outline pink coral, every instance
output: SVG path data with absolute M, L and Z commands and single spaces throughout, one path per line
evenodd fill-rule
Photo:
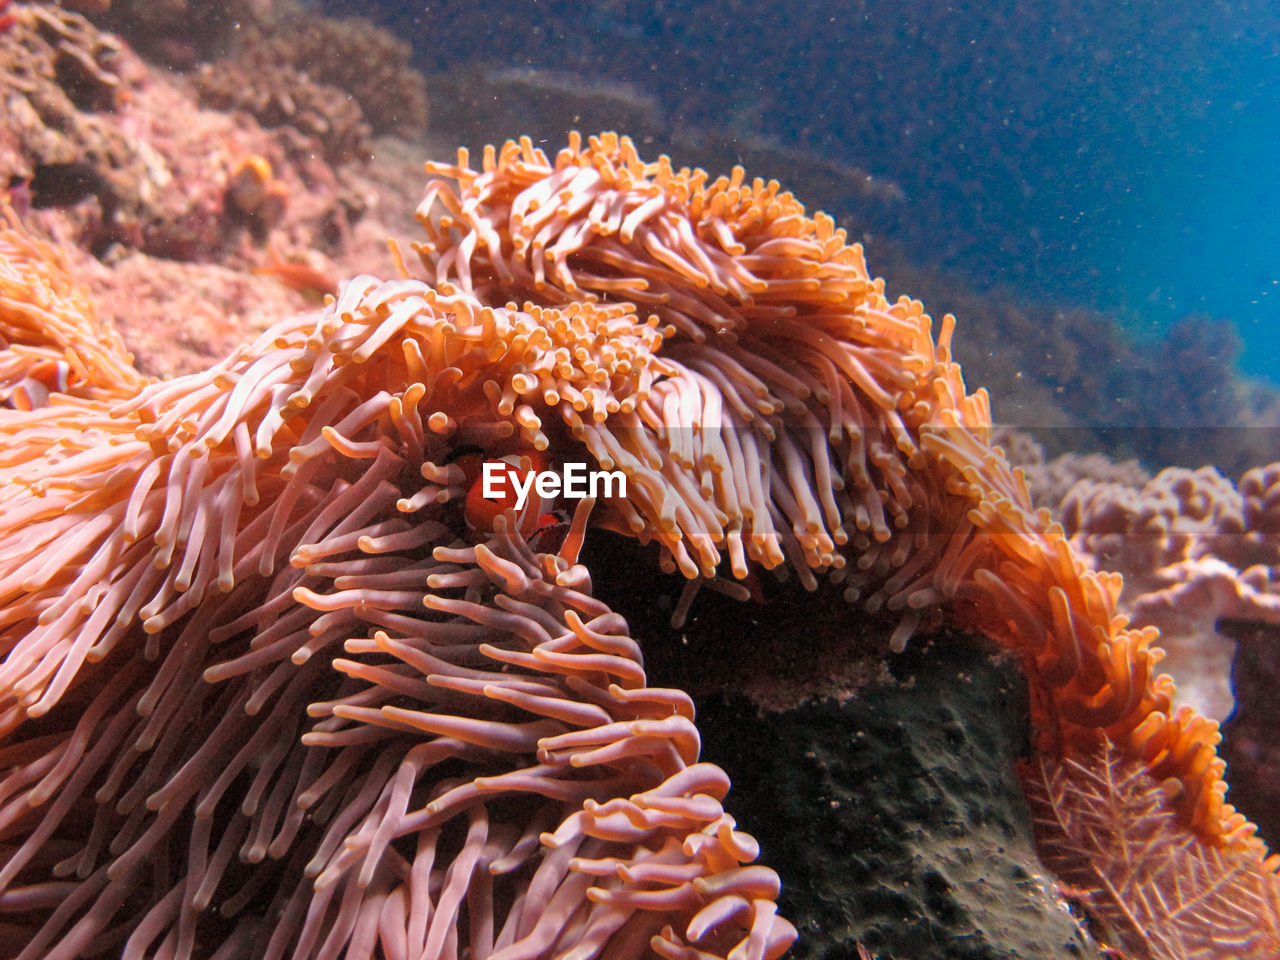
M 1058 511 L 1075 548 L 1097 568 L 1115 570 L 1125 575 L 1122 607 L 1137 626 L 1157 626 L 1184 697 L 1219 719 L 1230 713 L 1232 699 L 1228 684 L 1234 641 L 1218 632 L 1215 625 L 1221 617 L 1280 624 L 1280 463 L 1247 471 L 1237 487 L 1211 466 L 1193 470 L 1170 467 L 1143 484 L 1080 480 L 1065 494 Z

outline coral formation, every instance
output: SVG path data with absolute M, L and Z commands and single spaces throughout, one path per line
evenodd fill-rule
M 812 589 L 822 574 L 862 608 L 895 617 L 894 648 L 944 618 L 993 637 L 1016 655 L 1030 682 L 1040 751 L 1079 758 L 1109 740 L 1170 793 L 1188 843 L 1230 849 L 1263 888 L 1274 883 L 1251 825 L 1225 802 L 1215 723 L 1172 704 L 1172 682 L 1156 673 L 1155 629 L 1128 629 L 1116 612 L 1119 577 L 1090 571 L 991 441 L 986 394 L 968 394 L 950 351 L 953 317 L 936 334 L 918 301 L 889 301 L 844 233 L 773 183 L 643 162 L 629 141 L 605 134 L 547 157 L 527 140 L 486 150 L 481 167 L 436 163 L 418 216 L 429 237 L 397 280 L 354 277 L 318 312 L 283 321 L 206 371 L 148 385 L 122 401 L 60 395 L 50 406 L 0 414 L 0 593 L 3 886 L 24 915 L 9 934 L 24 958 L 68 956 L 127 937 L 126 953 L 187 956 L 199 940 L 226 956 L 441 955 L 701 956 L 777 957 L 795 934 L 773 911 L 779 882 L 722 810 L 726 778 L 704 762 L 685 695 L 650 686 L 624 622 L 591 596 L 588 570 L 575 562 L 589 522 L 657 545 L 663 567 L 703 583 L 785 571 Z M 580 460 L 626 474 L 626 494 L 578 507 L 559 544 L 530 545 L 529 515 L 509 514 L 491 536 L 468 530 L 459 510 L 470 484 L 457 458 L 476 449 L 492 457 L 543 451 L 553 463 Z
M 1120 607 L 1136 626 L 1158 626 L 1175 676 L 1194 689 L 1194 705 L 1220 720 L 1229 715 L 1233 701 L 1227 683 L 1234 643 L 1215 629 L 1221 618 L 1280 624 L 1280 484 L 1280 464 L 1246 471 L 1237 486 L 1213 468 L 1168 468 L 1144 482 L 1081 479 L 1068 489 L 1055 510 L 1079 556 L 1096 569 L 1117 571 L 1125 577 Z
M 100 31 L 80 15 L 49 6 L 20 4 L 11 11 L 12 27 L 0 35 L 0 96 L 5 106 L 5 123 L 0 129 L 0 172 L 6 184 L 26 183 L 35 206 L 72 205 L 90 196 L 95 199 L 103 229 L 123 233 L 138 219 L 146 163 L 121 129 L 108 118 L 125 102 L 142 73 L 141 65 L 118 40 Z
M 249 111 L 268 127 L 292 126 L 323 143 L 332 160 L 348 159 L 367 150 L 369 133 L 395 133 L 417 140 L 426 130 L 428 99 L 424 77 L 410 66 L 411 47 L 393 33 L 363 18 L 339 20 L 270 0 L 237 0 L 213 5 L 179 0 L 122 0 L 100 22 L 117 31 L 146 56 L 193 75 L 206 103 Z
M 1127 951 L 1124 955 L 1159 960 L 1235 960 L 1246 957 L 1273 957 L 1280 951 L 1280 888 L 1271 874 L 1259 873 L 1251 859 L 1237 852 L 1188 843 L 1158 784 L 1153 783 L 1140 763 L 1124 759 L 1107 741 L 1094 758 L 1040 759 L 1025 775 L 1043 858 L 1074 890 L 1092 916 L 1106 925 L 1106 938 Z
M 293 292 L 272 269 L 274 250 L 287 266 L 304 259 L 315 272 L 345 277 L 371 271 L 389 275 L 393 264 L 382 241 L 390 233 L 413 229 L 412 210 L 419 193 L 421 151 L 381 140 L 378 161 L 330 163 L 319 138 L 291 125 L 267 130 L 248 114 L 200 108 L 193 79 L 170 70 L 154 70 L 136 56 L 128 43 L 94 25 L 112 21 L 118 11 L 91 21 L 51 4 L 15 4 L 3 15 L 14 22 L 0 37 L 0 89 L 7 120 L 0 128 L 0 192 L 36 231 L 66 243 L 73 273 L 90 289 L 102 319 L 115 322 L 144 371 L 162 376 L 201 369 L 282 316 L 311 306 L 310 292 Z M 93 59 L 101 74 L 101 90 L 114 89 L 111 97 L 86 94 L 82 75 L 57 63 L 69 57 Z M 146 16 L 132 14 L 134 28 L 161 27 L 168 6 L 153 5 Z
M 79 245 L 100 256 L 113 246 L 184 260 L 205 256 L 223 244 L 221 184 L 226 178 L 227 156 L 241 152 L 269 152 L 266 137 L 227 118 L 187 109 L 183 92 L 168 79 L 149 72 L 128 47 L 81 16 L 49 6 L 23 4 L 15 8 L 16 26 L 0 40 L 0 94 L 6 103 L 6 122 L 0 130 L 0 175 L 9 185 L 20 184 L 32 208 L 65 210 Z
M 255 56 L 249 54 L 221 59 L 201 66 L 194 75 L 201 104 L 219 110 L 244 110 L 267 128 L 289 127 L 323 145 L 323 153 L 331 162 L 340 163 L 368 153 L 370 129 L 358 104 L 344 89 L 312 80 L 306 73 L 276 59 L 269 50 L 257 50 Z M 253 83 L 245 84 L 246 76 L 255 78 Z
M 292 123 L 301 115 L 334 154 L 355 153 L 368 133 L 364 120 L 375 134 L 391 131 L 412 138 L 426 133 L 428 100 L 424 78 L 409 66 L 410 45 L 368 20 L 357 18 L 340 21 L 311 14 L 293 13 L 270 18 L 239 32 L 231 55 L 197 74 L 208 95 L 230 100 L 247 97 L 242 104 L 268 126 Z M 244 77 L 254 77 L 253 92 L 245 90 Z

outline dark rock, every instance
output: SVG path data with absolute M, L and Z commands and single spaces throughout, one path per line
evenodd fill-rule
M 1275 694 L 1280 677 L 1280 626 L 1252 621 L 1223 619 L 1218 622 L 1218 630 L 1238 642 L 1232 670 L 1232 685 L 1236 700 L 1236 708 L 1222 727 L 1223 740 L 1218 754 L 1227 762 L 1231 787 L 1227 800 L 1258 825 L 1260 834 L 1274 844 L 1280 836 L 1280 743 L 1275 735 L 1280 723 L 1280 703 Z
M 1015 763 L 1027 744 L 1025 685 L 1016 666 L 969 636 L 947 633 L 926 644 L 918 636 L 905 654 L 889 659 L 892 681 L 863 689 L 848 700 L 808 702 L 784 712 L 763 714 L 741 699 L 716 698 L 698 706 L 706 758 L 724 766 L 735 783 L 726 806 L 762 844 L 762 860 L 777 869 L 784 883 L 779 909 L 799 927 L 800 939 L 790 955 L 797 958 L 856 958 L 859 941 L 876 957 L 903 960 L 1028 960 L 1097 957 L 1097 950 L 1067 910 L 1037 858 Z

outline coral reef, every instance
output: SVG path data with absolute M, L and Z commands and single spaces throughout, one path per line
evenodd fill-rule
M 33 206 L 71 206 L 92 197 L 98 229 L 107 234 L 123 235 L 135 229 L 143 202 L 146 162 L 125 132 L 108 118 L 131 97 L 144 68 L 116 39 L 99 31 L 82 16 L 49 6 L 20 4 L 12 10 L 13 26 L 0 35 L 0 95 L 5 105 L 6 120 L 0 131 L 0 175 L 6 185 L 23 184 Z
M 230 56 L 215 63 L 211 73 L 201 72 L 201 83 L 225 98 L 234 98 L 237 80 L 243 88 L 243 77 L 255 77 L 255 90 L 244 104 L 269 127 L 293 122 L 293 116 L 311 116 L 308 123 L 327 122 L 332 129 L 321 137 L 337 151 L 339 147 L 353 148 L 360 137 L 358 126 L 364 118 L 375 133 L 395 132 L 406 139 L 417 139 L 426 133 L 428 100 L 424 77 L 409 66 L 411 47 L 387 30 L 358 17 L 341 21 L 306 13 L 286 13 L 240 30 Z
M 292 128 L 322 145 L 324 154 L 331 162 L 340 163 L 369 153 L 370 129 L 357 102 L 344 89 L 312 80 L 306 73 L 278 60 L 272 49 L 252 48 L 239 56 L 224 58 L 202 66 L 193 74 L 202 105 L 221 110 L 245 110 L 266 128 Z M 246 75 L 255 78 L 252 84 L 245 84 Z
M 224 116 L 187 110 L 184 93 L 171 82 L 149 72 L 128 48 L 78 15 L 44 6 L 18 5 L 16 27 L 0 40 L 0 87 L 6 100 L 8 121 L 0 135 L 0 173 L 10 185 L 20 184 L 31 208 L 66 210 L 70 231 L 80 246 L 100 255 L 115 245 L 169 258 L 191 260 L 223 246 L 222 189 L 230 159 L 240 152 L 273 152 L 265 137 Z M 59 66 L 60 60 L 81 65 L 74 72 Z M 67 50 L 80 51 L 68 61 Z M 87 63 L 98 65 L 91 75 Z
M 6 123 L 0 129 L 0 191 L 36 230 L 65 242 L 73 271 L 88 287 L 104 320 L 115 322 L 144 371 L 164 376 L 201 369 L 281 316 L 312 306 L 311 292 L 287 286 L 300 267 L 336 277 L 393 269 L 383 238 L 412 228 L 422 151 L 379 141 L 377 161 L 329 162 L 320 138 L 291 125 L 267 130 L 246 113 L 201 108 L 190 79 L 146 66 L 123 39 L 99 29 L 89 19 L 51 5 L 19 4 L 10 8 L 13 25 L 0 35 L 0 93 L 6 108 Z M 255 195 L 253 176 L 264 176 Z
M 950 316 L 938 336 L 916 301 L 894 300 L 828 218 L 808 216 L 777 184 L 643 164 L 625 141 L 576 142 L 553 158 L 509 144 L 472 168 L 436 163 L 409 260 L 380 239 L 404 236 L 417 203 L 421 146 L 371 136 L 370 119 L 419 141 L 426 104 L 404 46 L 262 0 L 210 4 L 0 4 L 0 75 L 15 121 L 0 132 L 0 191 L 15 211 L 0 234 L 0 392 L 5 516 L 19 518 L 9 548 L 0 547 L 7 721 L 18 724 L 0 741 L 0 953 L 45 956 L 127 948 L 141 955 L 378 952 L 777 953 L 798 924 L 805 954 L 1030 956 L 1095 950 L 1055 899 L 1061 892 L 1088 918 L 1094 939 L 1139 957 L 1184 936 L 1189 951 L 1218 920 L 1135 908 L 1107 886 L 1114 874 L 1100 850 L 1064 858 L 1065 838 L 1105 800 L 1095 784 L 1123 766 L 1103 834 L 1147 835 L 1157 789 L 1161 836 L 1228 871 L 1168 870 L 1166 849 L 1135 847 L 1134 876 L 1216 883 L 1228 906 L 1274 893 L 1275 877 L 1248 823 L 1225 804 L 1215 725 L 1174 703 L 1203 704 L 1195 681 L 1173 694 L 1148 627 L 1161 622 L 1162 646 L 1198 630 L 1234 639 L 1237 709 L 1220 754 L 1234 766 L 1231 800 L 1273 837 L 1270 663 L 1274 626 L 1275 468 L 1231 483 L 1204 470 L 1155 480 L 1135 464 L 1075 456 L 1029 470 L 1027 491 L 992 446 L 1043 464 L 1043 453 L 989 427 L 984 393 L 968 394 L 951 359 Z M 629 115 L 648 143 L 675 136 L 681 155 L 715 169 L 785 169 L 859 238 L 875 238 L 879 267 L 907 290 L 980 321 L 958 338 L 967 377 L 995 387 L 1015 423 L 1078 425 L 1097 397 L 1120 398 L 1110 429 L 1047 431 L 1053 449 L 1106 447 L 1149 463 L 1212 455 L 1226 475 L 1257 461 L 1261 434 L 1212 428 L 1274 419 L 1274 396 L 1251 393 L 1229 375 L 1231 344 L 1206 319 L 1149 352 L 1090 312 L 1025 306 L 887 256 L 881 228 L 902 211 L 901 189 L 846 166 L 725 133 L 670 131 L 679 122 L 626 86 L 581 97 L 572 77 L 502 69 L 441 78 L 445 120 L 481 138 L 494 89 L 509 123 L 541 125 L 567 110 L 605 123 Z M 463 503 L 476 448 L 514 460 L 548 452 L 628 469 L 628 497 L 577 514 L 560 502 L 506 530 L 480 529 Z M 749 738 L 789 730 L 798 761 L 779 774 L 802 813 L 835 791 L 823 838 L 855 837 L 853 854 L 798 862 L 788 848 L 812 825 L 801 813 L 792 824 L 754 782 L 751 750 L 708 735 L 707 722 Z M 1034 762 L 1060 830 L 1040 833 L 1057 890 L 1029 859 L 1009 752 L 1021 744 L 1025 705 L 1008 663 L 992 668 L 981 640 L 937 623 L 987 632 L 1009 651 L 1029 684 Z M 993 670 L 998 694 L 982 701 L 992 726 L 1017 732 L 986 760 L 980 784 L 945 772 L 985 745 L 978 719 L 942 718 L 940 732 L 909 708 L 919 679 L 983 697 Z M 923 769 L 899 803 L 850 802 L 874 773 Z M 1092 515 L 1097 534 L 1060 530 L 1034 504 L 1058 509 L 1079 475 L 1127 487 L 1074 489 L 1072 520 Z M 933 772 L 947 823 L 914 813 Z M 151 72 L 112 25 L 149 55 L 194 73 Z M 1248 959 L 1271 956 L 1261 930 L 1239 941 Z M 44 561 L 18 555 L 29 535 L 44 544 Z M 1150 915 L 1137 937 L 1115 910 Z M 763 863 L 727 813 L 763 840 Z M 40 646 L 66 627 L 80 646 Z M 869 749 L 869 772 L 836 776 Z M 824 741 L 837 713 L 850 739 Z
M 418 140 L 426 131 L 428 100 L 424 77 L 410 66 L 411 47 L 389 31 L 359 17 L 338 21 L 292 4 L 260 0 L 240 0 L 214 5 L 175 0 L 141 3 L 136 0 L 118 0 L 113 10 L 98 21 L 118 32 L 146 56 L 182 71 L 193 73 L 206 103 L 251 112 L 267 127 L 293 126 L 323 142 L 331 159 L 348 159 L 367 150 L 370 126 L 376 134 L 392 133 Z
M 1228 682 L 1234 643 L 1216 629 L 1221 619 L 1280 624 L 1280 536 L 1276 535 L 1280 508 L 1280 464 L 1247 471 L 1236 486 L 1214 468 L 1168 468 L 1145 482 L 1079 479 L 1065 494 L 1055 510 L 1079 555 L 1094 568 L 1117 571 L 1126 579 L 1120 607 L 1136 626 L 1157 626 L 1184 698 L 1209 715 L 1224 720 L 1233 704 Z

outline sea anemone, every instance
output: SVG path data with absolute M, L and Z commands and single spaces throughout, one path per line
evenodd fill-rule
M 945 617 L 984 631 L 1017 652 L 1035 689 L 1042 743 L 1070 752 L 1110 739 L 1179 786 L 1185 822 L 1213 842 L 1250 845 L 1251 826 L 1224 804 L 1212 723 L 1169 708 L 1172 682 L 1152 676 L 1154 631 L 1129 632 L 1113 615 L 1118 579 L 1088 572 L 990 440 L 987 396 L 968 393 L 950 353 L 951 317 L 937 335 L 918 301 L 888 302 L 856 245 L 773 183 L 643 162 L 629 141 L 605 134 L 547 157 L 527 140 L 486 151 L 481 169 L 437 164 L 418 215 L 429 235 L 399 279 L 352 278 L 319 312 L 284 320 L 207 371 L 106 396 L 65 392 L 30 410 L 0 412 L 0 733 L 0 903 L 13 919 L 3 934 L 22 959 L 79 957 L 121 948 L 125 957 L 609 957 L 778 957 L 796 933 L 774 910 L 779 881 L 721 807 L 728 778 L 702 761 L 688 696 L 648 685 L 639 641 L 592 592 L 577 551 L 596 526 L 657 544 L 663 567 L 698 582 L 786 569 L 807 587 L 829 576 L 850 601 L 896 617 L 893 647 Z M 550 465 L 579 461 L 626 476 L 626 493 L 580 503 L 554 537 L 537 536 L 538 502 L 478 527 L 464 507 L 474 481 L 462 458 L 524 458 L 536 450 Z

